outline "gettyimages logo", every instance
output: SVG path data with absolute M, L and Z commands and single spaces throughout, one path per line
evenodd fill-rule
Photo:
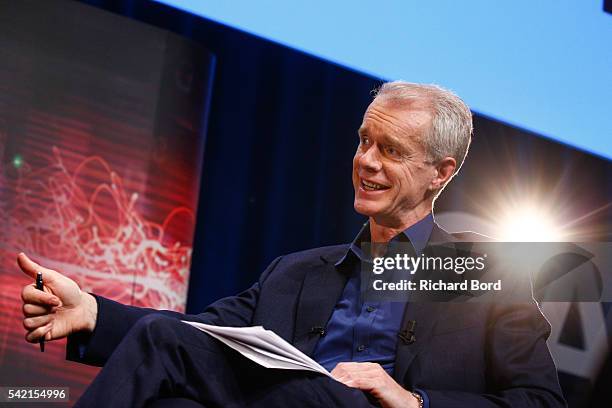
M 468 271 L 481 271 L 485 269 L 485 264 L 486 254 L 474 257 L 450 256 L 443 257 L 439 256 L 426 256 L 422 254 L 419 256 L 413 256 L 396 254 L 394 257 L 375 257 L 373 260 L 373 274 L 381 274 L 389 270 L 407 270 L 411 274 L 415 274 L 418 270 L 425 271 L 432 271 L 437 270 L 452 271 L 458 274 L 462 274 Z

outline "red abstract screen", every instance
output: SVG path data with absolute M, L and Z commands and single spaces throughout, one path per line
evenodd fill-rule
M 0 386 L 69 386 L 72 404 L 98 370 L 64 361 L 65 342 L 51 342 L 43 355 L 36 346 L 25 342 L 22 324 L 20 289 L 31 281 L 17 269 L 15 258 L 21 250 L 38 262 L 72 277 L 83 289 L 129 304 L 181 311 L 185 308 L 199 187 L 205 123 L 214 60 L 208 52 L 168 32 L 69 1 L 29 2 L 3 2 L 0 17 L 0 261 Z

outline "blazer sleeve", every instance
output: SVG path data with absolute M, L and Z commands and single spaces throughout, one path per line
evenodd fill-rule
M 488 331 L 488 337 L 486 346 L 487 366 L 486 372 L 491 392 L 482 394 L 458 391 L 451 391 L 424 389 L 428 396 L 431 408 L 442 407 L 452 408 L 469 407 L 519 407 L 523 408 L 536 407 L 566 407 L 567 405 L 562 395 L 555 366 L 546 343 L 550 330 L 550 325 L 539 310 L 538 305 L 534 302 L 518 304 L 500 304 L 493 306 Z
M 107 360 L 134 324 L 141 318 L 152 313 L 157 313 L 183 320 L 188 320 L 222 326 L 231 326 L 238 327 L 250 325 L 258 300 L 261 287 L 271 272 L 275 269 L 281 258 L 280 256 L 268 266 L 256 283 L 246 290 L 237 295 L 224 298 L 213 303 L 206 308 L 203 313 L 192 315 L 164 310 L 158 310 L 125 305 L 100 296 L 95 295 L 98 307 L 96 326 L 92 333 L 75 333 L 68 337 L 66 357 L 69 360 L 97 366 L 103 366 Z

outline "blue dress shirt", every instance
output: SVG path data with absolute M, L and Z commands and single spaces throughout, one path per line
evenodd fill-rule
M 350 246 L 346 254 L 335 266 L 347 266 L 352 273 L 326 327 L 325 334 L 318 342 L 313 353 L 313 358 L 330 372 L 339 362 L 372 362 L 379 363 L 389 375 L 393 374 L 398 336 L 407 302 L 362 301 L 360 288 L 361 282 L 361 262 L 369 262 L 368 257 L 360 250 L 361 243 L 370 241 L 369 225 L 366 223 Z M 433 218 L 430 214 L 393 239 L 392 242 L 409 240 L 417 256 L 422 254 L 431 234 L 433 226 Z M 424 400 L 428 405 L 427 396 L 419 390 Z

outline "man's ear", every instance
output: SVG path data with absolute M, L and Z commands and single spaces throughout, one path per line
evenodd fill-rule
M 455 171 L 457 163 L 455 159 L 451 157 L 446 157 L 435 164 L 436 171 L 435 176 L 432 180 L 430 186 L 431 190 L 438 190 L 442 188 L 450 179 L 453 175 Z

